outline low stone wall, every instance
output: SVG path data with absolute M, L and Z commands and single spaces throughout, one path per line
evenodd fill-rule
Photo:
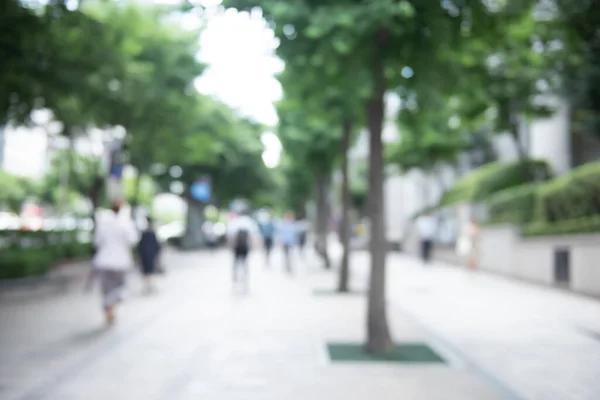
M 507 275 L 511 275 L 516 274 L 515 264 L 514 260 L 515 256 L 515 248 L 516 244 L 520 239 L 520 235 L 518 229 L 513 226 L 508 225 L 484 229 L 481 235 L 479 245 L 480 257 L 479 264 L 481 269 L 488 270 L 492 272 Z
M 600 296 L 600 235 L 573 235 L 527 238 L 521 237 L 519 229 L 513 226 L 484 227 L 481 237 L 480 267 L 485 270 L 526 280 L 546 285 L 565 287 L 579 293 L 595 296 Z
M 528 238 L 522 237 L 519 228 L 513 225 L 502 225 L 483 228 L 480 238 L 480 252 L 479 267 L 483 270 L 502 275 L 549 286 L 556 286 L 568 289 L 578 293 L 600 297 L 600 234 L 590 235 L 572 235 Z M 460 266 L 464 265 L 464 260 L 456 254 L 452 246 L 435 245 L 433 255 L 435 260 L 446 262 Z M 419 255 L 419 242 L 414 231 L 404 238 L 401 251 L 417 256 Z

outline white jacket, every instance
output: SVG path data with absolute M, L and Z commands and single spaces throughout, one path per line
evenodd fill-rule
M 94 244 L 96 247 L 96 253 L 93 262 L 95 268 L 100 269 L 125 270 L 132 268 L 134 265 L 134 261 L 132 251 L 133 246 L 137 244 L 139 237 L 137 230 L 132 220 L 127 216 L 121 214 L 117 215 L 112 212 L 109 212 L 97 218 L 94 240 Z

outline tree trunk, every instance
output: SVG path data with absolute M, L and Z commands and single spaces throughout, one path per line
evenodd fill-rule
M 348 153 L 352 130 L 352 122 L 348 119 L 344 121 L 342 143 L 342 186 L 341 191 L 342 209 L 340 226 L 341 242 L 343 248 L 343 252 L 340 269 L 338 287 L 338 292 L 348 292 L 349 288 L 349 282 L 350 268 L 349 264 L 350 252 L 350 231 L 351 227 L 350 216 L 350 208 L 351 204 L 348 162 Z
M 186 227 L 184 235 L 181 242 L 181 248 L 187 250 L 192 250 L 204 248 L 206 244 L 206 239 L 202 227 L 205 221 L 205 214 L 204 216 L 205 205 L 201 203 L 188 198 L 188 207 L 186 217 Z
M 527 151 L 521 140 L 519 132 L 520 132 L 519 128 L 519 124 L 514 123 L 512 125 L 511 123 L 511 128 L 510 133 L 513 138 L 517 152 L 519 160 L 524 161 L 528 159 L 528 156 Z
M 515 144 L 519 160 L 524 164 L 523 175 L 525 182 L 533 182 L 539 180 L 535 170 L 531 164 L 526 162 L 530 159 L 528 146 L 524 145 L 521 139 L 520 131 L 519 118 L 521 111 L 520 101 L 513 101 L 511 110 L 510 133 L 513 138 Z
M 369 178 L 369 195 L 368 200 L 370 223 L 370 244 L 371 266 L 367 313 L 367 337 L 366 350 L 371 353 L 382 353 L 390 351 L 393 347 L 387 319 L 386 300 L 386 253 L 387 247 L 385 229 L 383 186 L 384 182 L 384 168 L 382 134 L 385 106 L 384 99 L 386 87 L 385 82 L 383 59 L 383 48 L 387 42 L 387 33 L 383 28 L 378 34 L 376 39 L 372 70 L 374 83 L 373 95 L 368 104 L 368 113 L 367 117 L 370 136 Z
M 316 182 L 317 202 L 316 206 L 317 210 L 317 216 L 315 237 L 316 235 L 315 247 L 316 251 L 323 260 L 325 268 L 327 269 L 331 268 L 331 262 L 328 251 L 328 239 L 330 216 L 329 190 L 330 188 L 330 175 L 321 173 L 316 176 Z
M 68 140 L 68 144 L 66 153 L 62 168 L 61 174 L 60 181 L 62 192 L 62 197 L 61 214 L 66 214 L 69 209 L 69 193 L 70 179 L 73 169 L 74 156 L 75 148 L 75 140 L 72 131 L 70 127 L 65 127 L 64 133 Z
M 5 127 L 6 125 L 4 121 L 0 121 L 0 168 L 2 168 L 4 164 L 4 159 L 5 139 Z
M 513 138 L 516 148 L 518 155 L 519 160 L 524 161 L 528 159 L 528 150 L 523 143 L 520 133 L 520 125 L 521 105 L 518 100 L 511 101 L 510 118 L 510 133 Z

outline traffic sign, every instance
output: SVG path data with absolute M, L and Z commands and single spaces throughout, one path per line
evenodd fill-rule
M 195 183 L 191 185 L 190 192 L 192 197 L 197 200 L 203 202 L 208 202 L 211 197 L 211 190 L 210 185 L 206 182 L 201 181 Z

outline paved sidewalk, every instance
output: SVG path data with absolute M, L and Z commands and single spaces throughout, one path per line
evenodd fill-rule
M 63 265 L 53 268 L 47 275 L 38 277 L 30 277 L 0 282 L 0 303 L 30 301 L 41 301 L 43 297 L 56 295 L 66 291 L 73 282 L 80 280 L 84 277 L 89 269 L 90 261 L 70 261 Z
M 248 295 L 232 290 L 230 280 L 229 255 L 222 252 L 211 253 L 170 253 L 167 258 L 169 274 L 161 284 L 160 294 L 150 297 L 138 296 L 139 286 L 134 280 L 132 296 L 119 311 L 117 326 L 104 330 L 96 296 L 85 296 L 75 286 L 69 294 L 34 303 L 10 304 L 0 309 L 0 397 L 4 400 L 29 399 L 91 400 L 98 399 L 175 399 L 256 400 L 260 399 L 313 400 L 327 399 L 498 400 L 502 397 L 480 378 L 461 366 L 451 354 L 441 353 L 451 361 L 450 365 L 390 365 L 376 364 L 332 365 L 327 361 L 324 345 L 327 340 L 363 340 L 365 301 L 362 296 L 312 297 L 312 285 L 323 287 L 333 282 L 333 274 L 321 272 L 313 258 L 292 278 L 280 268 L 265 270 L 258 255 L 254 257 L 251 275 L 251 291 Z M 403 341 L 426 341 L 423 331 L 400 312 L 393 312 L 392 325 L 397 339 Z
M 417 259 L 397 254 L 390 254 L 388 261 L 389 277 L 388 295 L 394 311 L 410 315 L 436 336 L 462 353 L 482 375 L 510 388 L 505 397 L 533 400 L 600 400 L 600 301 L 552 289 L 482 273 L 472 276 L 461 268 L 440 263 L 424 268 Z M 356 253 L 353 260 L 356 286 L 365 286 L 368 269 L 368 257 L 366 253 Z

